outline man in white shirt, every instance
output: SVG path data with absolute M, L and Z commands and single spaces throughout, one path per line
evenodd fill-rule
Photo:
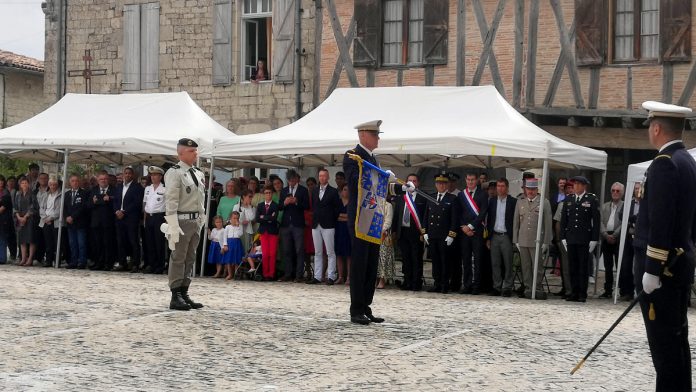
M 624 203 L 622 199 L 624 194 L 624 185 L 618 182 L 611 185 L 611 201 L 604 203 L 600 211 L 601 219 L 601 223 L 600 232 L 602 240 L 602 251 L 605 269 L 605 276 L 604 293 L 599 297 L 604 298 L 611 298 L 614 284 L 613 274 L 613 270 L 618 260 L 619 250 L 619 241 L 622 223 L 622 213 Z
M 165 236 L 160 229 L 161 224 L 165 222 L 165 186 L 161 183 L 164 172 L 162 168 L 155 166 L 150 166 L 147 170 L 153 183 L 145 188 L 143 200 L 145 235 L 144 241 L 147 246 L 144 246 L 146 252 L 145 267 L 143 272 L 159 274 L 163 273 L 165 261 Z
M 323 250 L 325 247 L 328 260 L 326 284 L 333 285 L 337 278 L 336 259 L 334 240 L 336 223 L 342 206 L 340 197 L 337 190 L 329 185 L 329 173 L 327 169 L 321 168 L 318 173 L 319 185 L 313 189 L 310 195 L 313 214 L 312 226 L 312 235 L 315 252 L 314 265 L 314 277 L 307 283 L 312 284 L 319 284 L 322 280 L 324 261 L 324 254 Z

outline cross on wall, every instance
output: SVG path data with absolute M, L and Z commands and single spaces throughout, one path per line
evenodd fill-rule
M 82 76 L 85 81 L 85 94 L 91 94 L 91 80 L 92 76 L 99 76 L 106 75 L 106 69 L 91 69 L 91 63 L 92 59 L 90 50 L 86 49 L 83 57 L 84 65 L 84 69 L 80 70 L 68 70 L 68 77 L 77 77 Z

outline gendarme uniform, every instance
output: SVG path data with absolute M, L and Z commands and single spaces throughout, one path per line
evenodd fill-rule
M 694 240 L 696 216 L 696 164 L 681 140 L 676 139 L 663 145 L 647 170 L 633 243 L 635 252 L 634 265 L 636 288 L 639 292 L 644 288 L 643 282 L 659 278 L 661 286 L 650 293 L 641 295 L 640 302 L 653 362 L 656 372 L 656 391 L 692 391 L 691 354 L 688 339 L 687 307 L 694 274 Z M 643 103 L 643 108 L 649 110 L 648 122 L 652 131 L 654 126 L 653 119 L 662 118 L 671 118 L 672 126 L 679 126 L 679 130 L 683 130 L 684 118 L 692 110 L 688 108 L 651 101 Z
M 166 206 L 166 214 L 165 218 L 169 227 L 168 234 L 169 246 L 172 251 L 169 264 L 169 286 L 172 291 L 172 302 L 170 308 L 180 310 L 188 310 L 185 306 L 181 306 L 179 299 L 183 299 L 190 308 L 198 308 L 203 306 L 192 301 L 188 298 L 188 288 L 191 282 L 190 278 L 196 259 L 196 252 L 200 238 L 200 231 L 205 221 L 205 209 L 204 205 L 205 195 L 204 174 L 197 168 L 180 161 L 166 172 L 164 180 L 166 184 L 165 200 Z M 188 147 L 198 147 L 192 139 L 180 139 L 178 145 Z M 172 235 L 176 238 L 177 233 L 179 233 L 178 241 L 173 241 Z
M 148 245 L 145 250 L 146 256 L 146 271 L 158 274 L 163 273 L 165 262 L 165 237 L 160 228 L 165 221 L 165 186 L 161 182 L 155 190 L 154 184 L 146 187 L 144 192 L 143 205 L 145 221 L 145 225 L 144 242 Z M 161 168 L 156 166 L 149 166 L 148 172 L 151 176 L 158 174 L 163 175 L 165 171 Z

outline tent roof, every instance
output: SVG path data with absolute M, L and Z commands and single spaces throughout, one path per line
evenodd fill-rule
M 19 124 L 0 130 L 0 152 L 14 156 L 46 161 L 63 161 L 61 149 L 71 149 L 70 162 L 103 162 L 119 164 L 167 159 L 163 157 L 175 155 L 176 144 L 179 138 L 188 137 L 197 141 L 201 156 L 211 156 L 213 140 L 223 138 L 232 139 L 236 136 L 207 115 L 190 97 L 187 92 L 162 93 L 105 95 L 93 94 L 67 94 L 52 106 L 35 116 Z
M 528 168 L 541 166 L 544 159 L 549 159 L 554 166 L 606 169 L 606 153 L 569 143 L 546 132 L 529 121 L 506 102 L 493 86 L 464 87 L 397 87 L 336 89 L 320 106 L 296 122 L 269 132 L 216 141 L 214 155 L 218 157 L 237 158 L 242 161 L 262 161 L 266 164 L 293 166 L 300 165 L 333 165 L 340 162 L 345 151 L 355 145 L 357 140 L 355 125 L 366 121 L 383 119 L 380 147 L 376 150 L 383 165 L 406 166 L 432 166 L 515 167 Z

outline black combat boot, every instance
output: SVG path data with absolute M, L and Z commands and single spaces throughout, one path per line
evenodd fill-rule
M 179 288 L 175 288 L 171 289 L 172 297 L 170 303 L 170 309 L 177 310 L 187 311 L 191 309 L 191 307 L 183 297 L 182 292 L 183 288 L 181 287 Z
M 191 309 L 198 309 L 203 307 L 204 305 L 200 303 L 194 302 L 188 295 L 188 287 L 183 287 L 183 286 L 180 288 L 181 292 L 181 296 L 185 302 L 189 305 Z

